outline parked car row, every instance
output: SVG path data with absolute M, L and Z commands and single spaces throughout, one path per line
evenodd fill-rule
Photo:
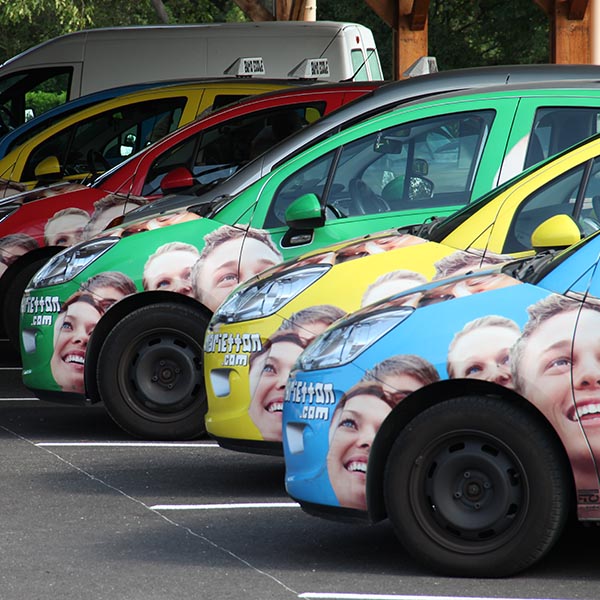
M 191 440 L 207 432 L 228 449 L 285 455 L 287 491 L 310 513 L 371 521 L 389 517 L 406 547 L 434 569 L 455 575 L 510 575 L 541 559 L 559 535 L 572 505 L 583 522 L 600 519 L 600 499 L 593 434 L 596 405 L 588 375 L 583 402 L 576 401 L 575 354 L 583 330 L 577 324 L 592 300 L 600 210 L 598 186 L 598 130 L 600 106 L 596 69 L 536 67 L 464 70 L 394 83 L 279 85 L 283 89 L 245 99 L 184 126 L 122 161 L 89 185 L 62 183 L 12 196 L 0 204 L 1 306 L 6 331 L 20 344 L 24 384 L 40 398 L 54 402 L 102 403 L 114 421 L 136 437 Z M 563 354 L 543 363 L 562 374 L 560 404 L 574 427 L 563 427 L 551 402 L 538 402 L 538 373 L 518 348 L 528 333 L 527 310 L 548 296 L 569 304 L 561 328 Z M 552 467 L 543 469 L 537 456 L 550 457 Z M 515 364 L 532 367 L 519 376 Z

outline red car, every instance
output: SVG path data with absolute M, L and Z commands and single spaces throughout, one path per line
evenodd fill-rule
M 320 84 L 304 87 L 291 88 L 251 97 L 199 119 L 175 131 L 101 176 L 91 186 L 69 183 L 63 183 L 13 196 L 0 203 L 0 327 L 11 340 L 17 340 L 18 312 L 22 293 L 31 277 L 48 259 L 62 248 L 91 237 L 106 227 L 111 220 L 140 205 L 172 192 L 199 184 L 208 184 L 227 177 L 243 165 L 295 131 L 339 107 L 371 91 L 384 82 Z

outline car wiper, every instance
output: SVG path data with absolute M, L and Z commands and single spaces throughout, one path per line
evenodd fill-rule
M 529 281 L 536 277 L 539 272 L 549 263 L 557 253 L 553 248 L 539 252 L 534 256 L 511 262 L 502 268 L 502 272 L 522 282 Z
M 190 205 L 187 210 L 198 215 L 198 216 L 211 218 L 232 200 L 232 196 L 227 194 L 213 198 L 209 202 L 205 202 L 194 205 Z
M 433 216 L 428 218 L 424 221 L 422 223 L 410 225 L 398 228 L 398 232 L 408 234 L 427 239 L 431 234 L 432 231 L 441 223 L 446 219 Z

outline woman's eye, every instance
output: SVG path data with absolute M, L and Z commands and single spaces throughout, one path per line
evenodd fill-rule
M 355 420 L 350 418 L 346 418 L 341 420 L 339 426 L 341 428 L 348 428 L 357 430 L 358 428 L 357 424 Z
M 165 279 L 160 281 L 157 284 L 157 288 L 161 288 L 168 287 L 170 284 L 170 280 Z
M 263 368 L 262 371 L 263 373 L 267 373 L 272 374 L 276 373 L 276 370 L 273 364 L 266 363 Z

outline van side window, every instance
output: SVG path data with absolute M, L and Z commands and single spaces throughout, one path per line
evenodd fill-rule
M 232 119 L 202 131 L 174 147 L 155 161 L 149 170 L 142 192 L 145 196 L 160 193 L 160 183 L 165 174 L 177 167 L 186 167 L 198 183 L 207 184 L 215 180 L 227 177 L 235 172 L 239 167 L 293 133 L 307 125 L 310 121 L 324 114 L 326 106 L 324 102 L 313 102 L 257 111 Z
M 0 81 L 0 135 L 4 134 L 22 124 L 26 121 L 68 101 L 73 71 L 73 67 L 53 67 L 47 68 L 32 69 L 25 74 L 21 73 L 8 76 Z
M 541 108 L 536 111 L 532 133 L 530 138 L 525 160 L 524 168 L 527 168 L 551 156 L 598 132 L 600 108 L 562 107 L 552 107 L 550 108 Z
M 376 48 L 367 48 L 367 60 L 371 75 L 371 80 L 382 80 L 384 79 L 379 60 L 378 54 Z
M 164 99 L 140 102 L 98 114 L 72 126 L 40 143 L 30 155 L 24 169 L 22 180 L 27 181 L 35 180 L 35 167 L 47 156 L 57 156 L 65 177 L 97 171 L 98 163 L 106 170 L 124 160 L 127 156 L 140 150 L 147 145 L 178 127 L 182 112 L 187 100 L 184 96 Z

